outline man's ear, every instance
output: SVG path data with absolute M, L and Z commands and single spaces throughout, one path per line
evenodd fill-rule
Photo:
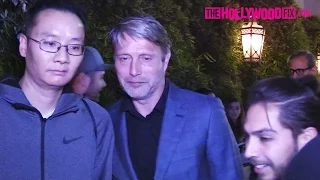
M 75 76 L 72 82 L 72 85 L 74 93 L 83 95 L 84 94 L 87 92 L 91 82 L 91 78 L 86 74 L 81 72 L 81 73 Z
M 316 128 L 312 127 L 308 127 L 308 128 L 302 130 L 302 132 L 298 137 L 297 142 L 298 140 L 298 146 L 299 150 L 304 147 L 304 146 L 318 135 L 318 130 L 317 132 Z
M 316 76 L 318 73 L 318 68 L 319 67 L 315 66 L 311 69 Z
M 19 50 L 20 54 L 22 57 L 26 57 L 27 51 L 27 38 L 24 34 L 20 33 L 18 36 L 19 38 Z
M 165 57 L 164 62 L 164 64 L 165 62 L 164 67 L 165 72 L 168 66 L 169 61 L 170 61 L 171 56 L 171 52 L 169 49 L 168 52 Z

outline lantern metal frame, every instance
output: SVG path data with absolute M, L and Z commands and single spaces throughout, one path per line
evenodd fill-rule
M 244 59 L 247 62 L 260 62 L 261 60 L 264 43 L 265 35 L 265 29 L 260 25 L 252 18 L 250 18 L 250 20 L 247 24 L 242 26 L 241 31 L 241 36 L 242 44 Z M 258 46 L 260 47 L 255 49 L 256 46 L 253 46 L 253 35 L 256 35 L 261 36 L 261 45 Z M 243 47 L 245 46 L 243 40 L 244 42 L 244 36 L 247 36 L 245 35 L 250 35 L 250 46 L 248 50 L 247 47 Z

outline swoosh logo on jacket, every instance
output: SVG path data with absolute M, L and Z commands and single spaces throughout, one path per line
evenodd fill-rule
M 63 139 L 63 142 L 64 144 L 68 144 L 77 140 L 81 139 L 83 136 L 78 137 L 69 139 L 68 140 L 65 136 Z

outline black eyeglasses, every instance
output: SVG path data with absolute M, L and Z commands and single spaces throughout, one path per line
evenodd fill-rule
M 58 52 L 61 48 L 62 47 L 66 47 L 66 49 L 67 53 L 73 56 L 79 56 L 84 54 L 84 49 L 85 49 L 83 45 L 79 44 L 75 44 L 61 45 L 62 44 L 56 41 L 49 41 L 44 39 L 39 41 L 32 38 L 28 36 L 25 36 L 29 39 L 30 39 L 39 44 L 39 48 L 45 52 L 54 53 Z
M 303 75 L 306 70 L 312 69 L 312 67 L 307 67 L 309 68 L 301 69 L 290 69 L 291 76 L 292 75 L 295 73 L 298 75 Z

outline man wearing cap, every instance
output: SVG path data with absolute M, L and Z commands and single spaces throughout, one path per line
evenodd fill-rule
M 75 93 L 82 94 L 90 99 L 94 101 L 99 102 L 100 92 L 106 85 L 104 78 L 105 71 L 113 68 L 113 64 L 104 64 L 104 62 L 102 57 L 98 50 L 92 47 L 86 47 L 83 60 L 78 70 L 79 73 L 75 78 L 72 85 Z

